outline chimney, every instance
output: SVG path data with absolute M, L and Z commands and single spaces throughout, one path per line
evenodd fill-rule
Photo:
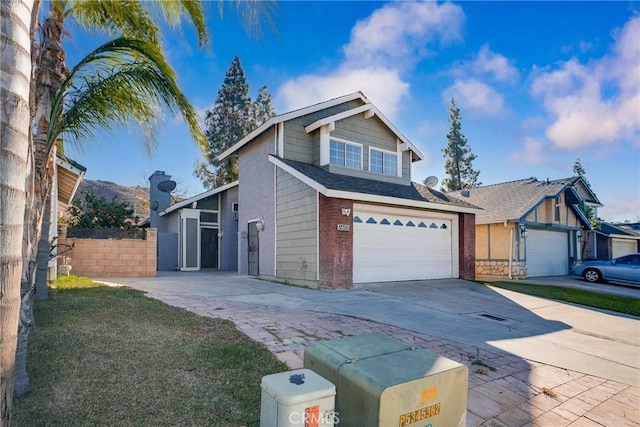
M 149 195 L 150 197 L 150 227 L 155 228 L 160 228 L 160 219 L 159 212 L 160 212 L 170 206 L 170 192 L 163 191 L 163 186 L 159 186 L 160 183 L 170 181 L 171 175 L 166 175 L 164 171 L 156 171 L 149 177 L 150 187 Z

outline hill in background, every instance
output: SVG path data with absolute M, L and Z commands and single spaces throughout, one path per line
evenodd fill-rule
M 134 215 L 138 217 L 141 223 L 150 217 L 149 188 L 140 186 L 126 186 L 107 181 L 97 180 L 91 180 L 85 179 L 80 184 L 74 200 L 82 199 L 84 193 L 92 191 L 97 197 L 103 197 L 110 202 L 116 196 L 118 201 L 126 201 L 134 210 Z

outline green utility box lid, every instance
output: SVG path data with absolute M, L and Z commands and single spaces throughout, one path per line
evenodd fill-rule
M 447 426 L 465 426 L 466 420 L 468 369 L 464 365 L 424 349 L 415 348 L 383 334 L 368 334 L 360 336 L 313 343 L 307 346 L 304 355 L 304 367 L 312 370 L 336 385 L 335 409 L 340 421 L 340 427 L 379 427 L 398 426 L 402 427 Z

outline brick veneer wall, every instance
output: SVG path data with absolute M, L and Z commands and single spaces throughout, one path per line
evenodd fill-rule
M 475 280 L 475 215 L 468 213 L 460 213 L 458 217 L 459 231 L 459 278 Z
M 153 228 L 145 229 L 145 239 L 101 239 L 67 238 L 65 229 L 59 233 L 58 242 L 61 248 L 73 245 L 73 249 L 58 258 L 59 265 L 63 263 L 64 256 L 71 258 L 72 274 L 91 277 L 155 277 L 157 261 L 156 252 L 157 230 Z
M 319 287 L 344 288 L 351 288 L 353 284 L 353 226 L 352 222 L 353 204 L 351 200 L 328 198 L 319 193 Z M 338 224 L 349 224 L 349 231 L 338 231 Z M 347 217 L 342 214 L 342 208 L 350 209 L 351 214 Z

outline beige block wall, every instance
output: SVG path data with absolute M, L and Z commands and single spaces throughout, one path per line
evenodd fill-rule
M 60 232 L 58 240 L 60 245 L 73 245 L 73 249 L 65 253 L 64 257 L 72 258 L 70 264 L 72 268 L 70 274 L 92 277 L 156 277 L 157 260 L 156 255 L 157 229 L 151 228 L 146 230 L 145 240 L 133 239 L 100 239 L 66 238 L 66 231 Z M 63 257 L 59 257 L 58 263 L 63 264 Z

